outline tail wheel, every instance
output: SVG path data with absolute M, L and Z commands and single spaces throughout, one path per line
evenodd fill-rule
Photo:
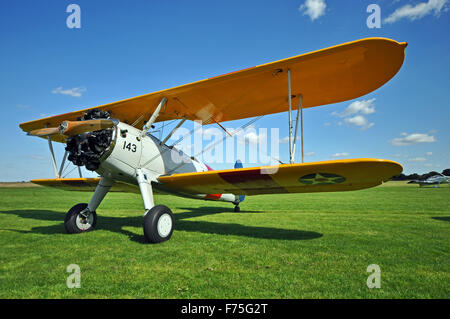
M 240 208 L 237 204 L 234 208 L 234 212 L 240 212 Z
M 81 203 L 72 207 L 67 213 L 65 217 L 64 225 L 66 230 L 68 234 L 80 233 L 90 231 L 94 229 L 96 225 L 97 219 L 96 211 L 92 212 L 86 212 L 87 204 L 85 203 Z
M 151 209 L 147 212 L 144 218 L 144 222 L 143 226 L 144 230 L 144 235 L 147 240 L 152 243 L 159 243 L 168 240 L 172 235 L 174 227 L 174 217 L 172 211 L 167 207 L 163 205 L 157 205 Z

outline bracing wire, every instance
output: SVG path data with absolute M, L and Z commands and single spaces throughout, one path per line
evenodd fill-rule
M 190 136 L 193 133 L 198 129 L 194 128 L 193 130 L 181 137 L 181 138 L 171 145 L 171 147 L 156 155 L 142 165 L 140 166 L 146 166 L 157 158 L 162 156 L 166 151 L 170 149 L 174 146 L 182 141 L 186 136 Z M 256 84 L 253 90 L 248 90 L 243 94 L 232 102 L 228 104 L 228 106 L 239 101 L 240 100 L 245 96 L 262 86 L 260 84 Z M 243 126 L 241 126 L 241 129 L 246 127 L 250 125 L 258 120 L 264 116 L 265 115 L 263 115 L 250 120 L 250 122 Z M 182 163 L 182 164 L 178 166 L 174 169 L 169 172 L 171 172 L 178 168 L 182 166 L 187 163 Z M 273 77 L 268 80 L 264 82 L 264 85 L 268 83 L 269 81 L 273 79 Z M 199 153 L 200 154 L 201 154 L 205 151 L 209 149 L 210 148 L 208 148 Z M 221 140 L 219 141 L 222 142 L 227 136 L 226 134 L 225 137 Z M 216 145 L 215 142 L 213 146 Z M 202 126 L 198 127 L 201 128 Z M 279 106 L 278 104 L 277 107 Z
M 66 175 L 65 174 L 63 178 L 65 178 L 77 168 L 77 166 L 73 167 L 75 168 L 72 168 L 72 170 L 70 170 Z
M 263 117 L 265 115 L 261 115 L 252 119 L 248 122 L 240 127 L 231 134 L 230 136 L 233 137 L 239 133 L 244 129 L 257 121 Z M 228 137 L 228 135 L 224 135 L 224 137 L 223 138 L 212 143 L 200 152 L 194 155 L 194 158 L 198 157 L 208 150 L 221 143 Z M 166 173 L 169 174 L 188 163 L 182 163 L 177 166 L 168 172 Z

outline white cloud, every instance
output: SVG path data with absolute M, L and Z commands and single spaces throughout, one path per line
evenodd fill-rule
M 361 115 L 357 115 L 355 116 L 350 118 L 346 118 L 344 121 L 348 124 L 352 125 L 359 126 L 364 130 L 369 128 L 373 126 L 375 124 L 373 123 L 368 123 L 367 119 Z
M 31 156 L 30 154 L 30 158 L 34 160 L 43 161 L 43 160 L 47 160 L 49 159 L 41 155 L 36 154 L 32 154 Z
M 232 136 L 236 136 L 237 140 L 238 143 L 243 144 L 247 143 L 250 144 L 256 144 L 263 143 L 265 138 L 267 138 L 266 131 L 267 130 L 259 128 L 259 133 L 258 135 L 257 130 L 254 125 L 251 125 L 246 128 L 241 130 L 227 129 L 227 130 Z
M 350 118 L 346 118 L 344 121 L 348 124 L 350 124 L 358 126 L 363 126 L 367 125 L 367 119 L 360 115 L 356 115 L 356 116 Z
M 404 135 L 406 137 L 400 138 L 395 138 L 390 141 L 392 145 L 397 146 L 401 146 L 414 144 L 419 143 L 429 143 L 434 142 L 437 140 L 432 136 L 427 134 L 417 133 L 412 133 L 414 134 Z
M 341 152 L 343 153 L 336 153 L 331 156 L 335 158 L 340 157 L 346 157 L 350 155 L 350 154 L 346 152 Z
M 249 125 L 247 128 L 243 129 L 226 128 L 227 132 L 234 138 L 236 138 L 237 142 L 241 144 L 249 143 L 250 144 L 258 144 L 263 142 L 267 138 L 266 129 L 259 129 L 259 133 L 258 135 L 257 130 L 254 125 Z M 211 127 L 203 130 L 203 138 L 209 140 L 214 136 L 215 141 L 226 136 L 225 132 L 216 127 Z M 278 143 L 284 143 L 284 139 L 280 139 Z
M 325 14 L 326 6 L 325 0 L 306 0 L 304 4 L 299 7 L 299 11 L 303 13 L 303 15 L 307 15 L 310 17 L 311 21 L 313 21 L 321 16 Z
M 423 166 L 428 167 L 432 167 L 439 168 L 442 166 L 439 164 L 434 164 L 428 163 L 424 163 Z
M 279 139 L 279 143 L 282 144 L 288 143 L 289 142 L 289 138 L 287 135 L 286 137 Z
M 345 119 L 343 120 L 346 124 L 358 126 L 363 130 L 371 128 L 375 123 L 370 123 L 364 115 L 371 114 L 375 112 L 375 108 L 374 104 L 375 98 L 371 98 L 373 99 L 365 100 L 355 101 L 350 104 L 341 114 L 335 111 L 331 113 L 331 115 L 338 116 Z M 339 120 L 338 124 L 340 127 L 343 123 Z
M 373 98 L 369 100 L 353 101 L 340 115 L 341 117 L 345 117 L 359 113 L 365 114 L 366 115 L 374 113 L 375 111 L 374 101 L 377 99 Z
M 223 135 L 223 131 L 215 127 L 209 127 L 211 128 L 204 129 L 202 133 L 203 133 L 203 138 L 208 139 L 209 139 L 213 136 L 215 136 L 219 138 Z
M 259 134 L 259 135 L 255 132 L 248 132 L 250 133 L 246 133 L 243 137 L 243 140 L 251 144 L 257 144 L 263 141 L 264 138 L 265 140 L 265 134 Z
M 370 128 L 374 126 L 374 123 L 372 122 L 370 123 L 364 127 L 362 127 L 362 130 L 365 130 Z
M 279 139 L 279 143 L 282 144 L 289 143 L 289 136 L 286 136 L 286 137 Z M 298 135 L 296 141 L 298 141 L 302 138 L 299 136 Z M 294 135 L 292 138 L 292 142 L 294 139 Z
M 31 107 L 29 105 L 19 104 L 17 104 L 17 108 L 22 109 L 28 109 Z
M 407 4 L 397 9 L 390 15 L 385 19 L 384 18 L 384 23 L 393 23 L 404 18 L 406 18 L 412 21 L 423 18 L 425 16 L 433 12 L 435 16 L 439 15 L 441 11 L 446 11 L 448 10 L 444 7 L 449 0 L 428 0 L 428 2 L 423 2 L 419 3 L 414 6 Z
M 418 157 L 414 158 L 408 159 L 409 162 L 423 162 L 427 161 L 427 159 L 423 157 Z
M 85 87 L 77 87 L 69 89 L 64 89 L 60 86 L 61 87 L 56 88 L 51 91 L 53 94 L 57 94 L 68 95 L 75 97 L 81 97 L 83 92 L 87 91 Z
M 428 156 L 430 156 L 434 153 L 430 152 L 427 152 L 426 155 Z
M 303 155 L 307 156 L 314 156 L 315 154 L 315 152 L 308 152 Z

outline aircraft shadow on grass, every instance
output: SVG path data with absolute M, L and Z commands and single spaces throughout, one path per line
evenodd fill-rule
M 185 219 L 223 213 L 233 212 L 225 208 L 217 207 L 202 207 L 200 208 L 181 208 L 184 212 L 174 214 L 175 220 L 175 231 L 201 232 L 202 233 L 224 235 L 232 235 L 266 239 L 295 240 L 307 240 L 322 237 L 321 233 L 310 231 L 274 228 L 270 227 L 249 226 L 233 223 L 222 223 L 205 221 L 185 220 Z M 63 222 L 65 213 L 61 212 L 42 210 L 14 210 L 10 211 L 0 211 L 0 214 L 10 214 L 19 216 L 20 218 L 50 221 L 57 221 L 61 223 L 55 225 L 34 227 L 30 230 L 1 229 L 23 233 L 35 233 L 48 235 L 53 234 L 66 234 Z M 106 230 L 123 234 L 129 237 L 130 240 L 142 243 L 146 243 L 143 235 L 139 235 L 130 231 L 123 229 L 125 227 L 142 227 L 143 220 L 143 216 L 111 217 L 98 214 L 96 230 Z M 263 213 L 261 212 L 247 212 L 244 214 Z
M 450 216 L 441 216 L 437 217 L 430 217 L 435 220 L 446 221 L 450 221 Z

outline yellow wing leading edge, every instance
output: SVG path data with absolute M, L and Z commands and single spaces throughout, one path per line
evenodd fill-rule
M 161 176 L 158 180 L 167 187 L 182 192 L 194 194 L 203 193 L 208 194 L 231 193 L 239 195 L 256 195 L 261 194 L 347 191 L 367 188 L 379 185 L 402 172 L 402 166 L 394 161 L 375 159 L 350 159 L 348 160 L 341 160 L 295 164 L 286 164 L 275 166 L 271 166 L 202 172 L 177 174 L 169 176 Z
M 60 189 L 68 191 L 80 191 L 93 192 L 98 184 L 101 178 L 57 178 L 55 179 L 39 179 L 31 180 L 31 182 L 38 185 Z M 136 186 L 132 185 L 119 181 L 115 181 L 109 192 L 118 192 L 135 193 L 140 194 L 139 190 Z
M 340 102 L 356 98 L 371 92 L 390 80 L 399 71 L 404 59 L 404 50 L 407 44 L 384 38 L 367 38 L 273 62 L 184 85 L 124 100 L 82 110 L 27 122 L 19 125 L 26 132 L 47 127 L 57 127 L 63 120 L 74 121 L 86 111 L 95 108 L 111 112 L 111 117 L 126 123 L 141 127 L 154 111 L 163 97 L 168 99 L 156 122 L 183 118 L 202 121 L 203 124 L 208 124 L 288 111 L 287 80 L 287 69 L 291 72 L 292 93 L 294 97 L 292 103 L 296 105 L 299 93 L 303 98 L 303 107 L 306 108 Z M 58 135 L 53 135 L 52 140 L 60 142 L 65 141 Z

